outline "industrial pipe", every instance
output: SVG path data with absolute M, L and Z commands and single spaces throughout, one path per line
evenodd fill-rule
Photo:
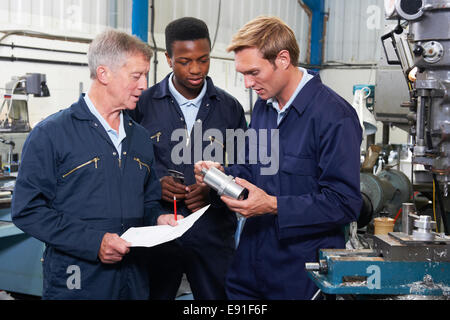
M 148 43 L 148 10 L 149 4 L 148 0 L 133 0 L 132 7 L 132 34 L 135 35 L 143 41 Z
M 301 0 L 312 11 L 311 28 L 311 33 L 310 56 L 310 65 L 321 66 L 323 59 L 324 29 L 324 20 L 325 14 L 324 10 L 325 6 L 325 0 Z

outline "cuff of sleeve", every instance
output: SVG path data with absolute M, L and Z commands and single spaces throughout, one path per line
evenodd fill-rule
M 302 235 L 303 233 L 303 228 L 299 225 L 299 221 L 301 214 L 301 209 L 296 208 L 292 203 L 291 197 L 287 197 L 279 196 L 277 199 L 277 227 L 278 235 L 279 239 Z
M 162 214 L 166 214 L 162 208 L 163 207 L 158 206 L 157 208 L 153 207 L 149 207 L 145 208 L 145 216 L 144 225 L 151 226 L 155 225 L 157 224 L 157 220 Z
M 83 253 L 83 257 L 87 260 L 94 262 L 98 261 L 98 255 L 103 238 L 106 232 L 102 231 L 94 230 L 89 230 L 88 232 L 88 236 L 85 238 L 89 239 L 89 243 L 93 245 L 86 245 L 85 249 L 86 251 L 84 255 Z
M 292 218 L 292 214 L 290 214 L 294 209 L 289 204 L 289 197 L 278 196 L 277 199 L 278 221 L 279 227 L 280 229 L 297 226 L 298 224 L 293 222 L 291 218 Z M 298 221 L 298 214 L 296 214 L 296 218 Z
M 225 207 L 225 205 L 221 199 L 220 198 L 220 197 L 215 190 L 211 188 L 210 191 L 209 196 L 210 194 L 210 203 L 212 208 L 221 208 Z

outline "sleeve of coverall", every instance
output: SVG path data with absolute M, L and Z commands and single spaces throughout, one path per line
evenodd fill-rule
M 13 195 L 12 206 L 12 216 L 14 224 L 26 233 L 52 246 L 57 249 L 82 259 L 96 261 L 101 242 L 105 232 L 93 229 L 85 222 L 57 211 L 53 208 L 52 203 L 56 197 L 57 180 L 56 167 L 56 151 L 50 138 L 43 128 L 36 126 L 29 135 L 23 147 L 22 159 Z

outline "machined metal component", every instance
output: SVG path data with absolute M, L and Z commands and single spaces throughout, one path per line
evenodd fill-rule
M 423 13 L 423 0 L 397 0 L 395 3 L 395 8 L 399 16 L 404 19 L 409 20 L 415 20 L 421 17 Z
M 413 235 L 412 235 L 414 240 L 430 241 L 434 241 L 435 235 L 432 233 L 432 229 L 436 227 L 436 222 L 431 220 L 431 217 L 426 215 L 421 215 L 418 219 L 414 221 L 414 225 L 417 229 L 413 231 Z
M 412 237 L 400 232 L 392 232 L 387 235 L 377 235 L 373 237 L 373 247 L 379 256 L 381 256 L 387 261 L 402 261 L 406 262 L 419 261 L 450 262 L 450 238 L 445 236 L 436 236 L 433 241 L 429 241 L 417 240 Z
M 327 260 L 321 260 L 317 263 L 315 262 L 305 263 L 305 270 L 308 271 L 312 271 L 310 272 L 316 271 L 320 273 L 321 274 L 326 274 L 328 271 L 328 267 L 326 261 Z
M 205 168 L 202 169 L 202 173 L 204 176 L 203 180 L 207 185 L 216 190 L 219 196 L 224 195 L 228 196 L 232 198 L 241 200 L 246 198 L 248 194 L 248 190 L 241 186 L 236 183 L 231 175 L 227 175 L 223 173 L 215 167 L 211 167 L 209 170 Z
M 430 42 L 426 42 L 423 46 L 424 51 L 422 55 L 424 56 L 424 60 L 429 63 L 435 63 L 441 60 L 442 57 L 444 53 L 444 49 L 442 45 L 439 42 L 435 41 L 428 41 Z
M 413 203 L 403 203 L 402 206 L 402 232 L 408 235 L 411 235 L 413 230 L 413 222 L 411 218 L 410 220 L 410 214 L 414 212 L 415 211 L 415 207 Z
M 319 271 L 320 267 L 320 264 L 318 263 L 313 262 L 309 263 L 305 263 L 305 270 L 308 271 Z
M 425 110 L 425 101 L 423 97 L 418 97 L 417 112 L 416 134 L 416 145 L 414 148 L 414 155 L 419 156 L 420 156 L 425 154 L 425 142 L 424 138 L 425 132 L 424 124 Z

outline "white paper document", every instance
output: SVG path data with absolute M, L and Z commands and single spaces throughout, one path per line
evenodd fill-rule
M 177 220 L 178 224 L 177 226 L 162 225 L 145 227 L 133 227 L 127 230 L 121 237 L 123 239 L 131 243 L 133 247 L 152 247 L 175 239 L 183 235 L 186 231 L 190 229 L 193 225 L 203 214 L 209 207 L 209 205 L 202 208 L 183 219 Z

